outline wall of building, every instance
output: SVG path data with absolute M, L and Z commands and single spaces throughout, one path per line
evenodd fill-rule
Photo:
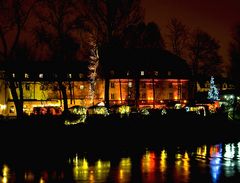
M 161 107 L 165 101 L 171 100 L 181 102 L 188 100 L 188 80 L 180 79 L 161 79 L 157 78 L 153 79 L 145 79 L 143 78 L 139 80 L 139 97 L 138 101 L 140 106 L 150 106 L 156 108 Z M 32 114 L 33 107 L 38 106 L 48 106 L 50 105 L 63 107 L 63 102 L 60 90 L 59 91 L 57 82 L 35 81 L 37 82 L 27 81 L 22 82 L 24 97 L 24 111 L 28 114 Z M 71 81 L 65 82 L 66 90 L 68 98 L 68 106 L 71 107 L 75 105 L 85 106 L 88 107 L 104 101 L 104 94 L 105 80 L 99 78 L 94 85 L 94 100 L 91 100 L 90 92 L 90 85 L 89 81 Z M 109 88 L 109 93 L 110 105 L 119 104 L 134 104 L 136 97 L 136 81 L 130 78 L 126 79 L 110 79 Z M 9 115 L 16 115 L 15 107 L 12 99 L 13 99 L 9 88 L 5 81 L 1 79 L 0 84 L 0 104 L 6 106 L 5 112 L 0 110 L 0 114 Z

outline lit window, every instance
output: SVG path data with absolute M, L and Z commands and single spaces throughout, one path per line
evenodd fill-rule
M 47 90 L 48 88 L 48 86 L 43 84 L 40 86 L 40 90 Z
M 14 113 L 15 111 L 15 110 L 14 106 L 11 106 L 9 110 L 9 113 Z
M 115 97 L 114 93 L 111 93 L 111 99 L 115 99 Z
M 115 83 L 113 82 L 110 83 L 111 88 L 115 88 Z
M 173 99 L 173 93 L 169 93 L 169 99 Z
M 40 85 L 40 90 L 44 90 L 44 85 Z
M 171 76 L 171 71 L 168 71 L 167 75 L 170 76 Z
M 141 76 L 144 76 L 144 71 L 141 71 Z
M 39 75 L 39 78 L 43 78 L 43 74 L 41 72 Z
M 154 71 L 154 75 L 157 76 L 158 76 L 158 71 Z
M 12 77 L 15 78 L 15 73 L 14 74 L 13 72 Z
M 25 89 L 29 91 L 30 89 L 30 85 L 31 84 L 27 83 L 26 82 Z
M 29 78 L 29 74 L 25 73 L 25 78 Z
M 224 90 L 226 87 L 227 89 L 227 84 L 225 82 L 223 85 Z
M 130 73 L 129 72 L 128 70 L 126 75 L 129 76 Z
M 130 87 L 132 87 L 132 82 L 128 82 L 128 87 L 132 88 Z
M 72 78 L 72 74 L 68 74 L 68 78 Z
M 142 98 L 145 99 L 146 97 L 146 93 L 142 93 Z
M 84 85 L 80 85 L 80 90 L 83 90 L 84 89 Z

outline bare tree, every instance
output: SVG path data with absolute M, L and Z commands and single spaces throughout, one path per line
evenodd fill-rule
M 184 54 L 187 48 L 187 42 L 188 38 L 189 30 L 186 25 L 185 26 L 182 22 L 175 18 L 171 18 L 167 26 L 168 31 L 168 35 L 167 35 L 170 40 L 170 46 L 173 53 L 181 57 L 183 57 L 186 55 Z
M 200 74 L 201 75 L 209 76 L 212 75 L 216 75 L 221 72 L 221 67 L 222 59 L 218 52 L 220 47 L 219 43 L 207 33 L 203 31 L 198 29 L 193 32 L 190 39 L 189 46 L 189 57 L 192 63 L 192 72 L 194 81 L 194 85 L 193 94 L 197 93 L 196 92 L 196 82 Z
M 3 63 L 8 64 L 14 60 L 14 54 L 15 56 L 20 44 L 23 31 L 27 21 L 33 8 L 38 1 L 39 0 L 14 0 L 6 1 L 0 0 L 0 23 L 1 21 L 0 28 L 0 59 Z M 21 80 L 16 81 L 12 76 L 9 80 L 9 85 L 13 98 L 14 103 L 16 108 L 17 116 L 18 118 L 22 118 L 23 114 L 23 92 L 22 87 Z M 17 85 L 19 90 L 19 94 L 18 96 L 17 89 Z M 5 71 L 8 73 L 8 70 Z M 20 60 L 17 61 L 20 62 Z
M 156 48 L 165 49 L 165 42 L 161 34 L 161 33 L 160 29 L 156 23 L 152 22 L 148 23 L 147 25 L 143 22 L 138 23 L 140 24 L 135 25 L 131 25 L 126 28 L 121 36 L 120 41 L 121 39 L 121 45 L 125 48 Z
M 77 6 L 78 0 L 42 0 L 38 7 L 36 9 L 36 16 L 39 22 L 34 31 L 36 36 L 37 43 L 41 46 L 46 46 L 48 49 L 48 56 L 47 54 L 48 59 L 60 64 L 67 64 L 67 62 L 74 60 L 76 57 L 77 52 L 79 48 L 79 42 L 76 41 L 76 36 L 75 32 L 77 27 L 75 26 L 79 15 L 78 13 Z M 59 88 L 62 94 L 64 103 L 64 110 L 67 114 L 68 110 L 68 106 L 66 88 L 66 82 L 58 75 L 57 79 L 59 86 Z M 59 75 L 64 74 L 63 72 L 59 70 Z
M 128 26 L 137 24 L 143 20 L 143 11 L 140 5 L 140 0 L 126 1 L 128 0 L 114 0 L 116 1 L 108 0 L 84 0 L 86 6 L 85 12 L 88 22 L 91 22 L 92 29 L 91 30 L 96 39 L 97 47 L 95 47 L 99 49 L 100 62 L 103 66 L 105 64 L 102 56 L 106 54 L 102 52 L 105 50 L 114 47 L 116 44 L 115 40 L 122 34 L 124 29 Z M 106 106 L 109 107 L 109 78 L 107 74 L 105 74 L 105 98 Z

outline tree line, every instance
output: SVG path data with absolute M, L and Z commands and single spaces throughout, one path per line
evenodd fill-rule
M 160 29 L 156 22 L 144 23 L 144 9 L 141 5 L 141 0 L 134 0 L 130 1 L 126 0 L 54 0 L 0 0 L 0 64 L 19 62 L 25 63 L 33 61 L 49 61 L 66 64 L 69 62 L 80 61 L 84 60 L 89 62 L 89 79 L 91 82 L 92 90 L 94 93 L 94 81 L 100 68 L 106 64 L 102 56 L 105 50 L 109 48 L 144 48 L 149 49 L 154 48 L 163 49 L 167 49 L 186 60 L 192 69 L 192 74 L 195 81 L 201 76 L 206 76 L 215 75 L 220 76 L 222 72 L 222 59 L 219 53 L 220 43 L 206 32 L 200 29 L 196 29 L 190 30 L 190 28 L 174 17 L 170 20 L 167 26 L 168 34 L 166 38 L 163 37 Z M 231 77 L 239 81 L 239 75 L 237 69 L 239 65 L 240 49 L 240 23 L 233 31 L 233 40 L 230 45 L 229 50 L 232 67 Z M 9 85 L 17 112 L 17 116 L 21 118 L 23 115 L 23 98 L 22 81 L 17 81 L 13 79 L 8 80 Z M 66 88 L 66 83 L 59 78 L 57 81 L 64 100 L 64 111 L 68 111 Z M 109 86 L 108 78 L 106 78 L 105 96 L 107 106 L 109 99 Z

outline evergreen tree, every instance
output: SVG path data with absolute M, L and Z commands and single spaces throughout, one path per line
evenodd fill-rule
M 213 101 L 219 100 L 219 92 L 214 82 L 214 78 L 215 77 L 211 76 L 210 84 L 210 88 L 208 92 L 208 100 L 209 98 L 212 102 Z

